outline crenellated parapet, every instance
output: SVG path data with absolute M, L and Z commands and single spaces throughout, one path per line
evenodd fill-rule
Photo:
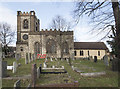
M 17 11 L 17 15 L 35 15 L 35 11 L 25 12 Z
M 50 30 L 47 29 L 43 30 L 45 29 L 41 29 L 40 33 L 48 35 L 50 34 L 55 35 L 73 35 L 73 31 L 60 31 L 60 29 L 56 30 L 58 29 L 48 29 Z

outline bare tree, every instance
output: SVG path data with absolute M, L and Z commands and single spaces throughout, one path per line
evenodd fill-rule
M 4 48 L 3 52 L 4 50 L 6 56 L 7 53 L 7 48 L 10 43 L 14 41 L 14 37 L 15 33 L 14 30 L 13 32 L 10 25 L 6 23 L 1 23 L 0 26 L 0 41 L 1 41 Z
M 56 17 L 55 15 L 55 19 L 54 17 L 50 25 L 50 27 L 53 29 L 60 29 L 62 31 L 67 31 L 71 29 L 71 23 L 66 21 L 67 20 L 62 17 L 63 16 L 57 15 Z
M 111 2 L 107 0 L 104 0 L 104 2 L 100 2 L 100 0 L 93 0 L 90 2 L 86 2 L 86 0 L 78 0 L 81 2 L 77 2 L 76 5 L 76 9 L 74 11 L 75 15 L 74 13 L 76 21 L 79 22 L 79 20 L 82 15 L 86 15 L 90 17 L 91 17 L 93 25 L 94 23 L 95 25 L 92 30 L 93 31 L 97 31 L 98 33 L 98 34 L 104 31 L 107 31 L 106 35 L 102 38 L 102 39 L 108 36 L 109 34 L 112 30 L 110 28 L 108 31 L 108 27 L 111 26 L 115 25 L 116 32 L 115 39 L 115 43 L 116 45 L 115 50 L 117 54 L 116 55 L 119 60 L 120 58 L 120 2 L 117 1 L 119 0 L 111 0 Z

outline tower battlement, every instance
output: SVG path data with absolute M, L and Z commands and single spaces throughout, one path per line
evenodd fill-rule
M 73 35 L 73 31 L 60 31 L 60 29 L 44 29 L 46 30 L 42 29 L 41 29 L 40 33 L 41 32 L 45 34 L 47 33 L 52 34 L 50 33 L 57 34 L 62 34 Z
M 35 15 L 35 11 L 25 12 L 17 11 L 17 15 Z

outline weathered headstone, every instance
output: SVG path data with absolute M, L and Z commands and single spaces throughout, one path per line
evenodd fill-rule
M 38 67 L 37 70 L 37 77 L 39 80 L 40 76 L 40 67 Z
M 7 75 L 7 61 L 2 61 L 2 77 L 6 77 Z
M 32 64 L 32 68 L 31 75 L 32 80 L 31 78 L 32 82 L 32 87 L 35 87 L 37 76 L 37 69 L 36 64 Z
M 52 59 L 51 57 L 51 61 L 54 61 Z
M 26 53 L 25 60 L 25 64 L 28 64 L 28 53 Z
M 44 68 L 46 68 L 47 67 L 46 63 L 43 64 Z
M 31 53 L 28 54 L 29 63 L 31 63 Z
M 97 56 L 94 56 L 94 61 L 96 64 L 97 60 Z
M 104 64 L 107 66 L 109 66 L 108 57 L 106 54 L 103 58 L 104 60 Z
M 54 64 L 52 67 L 53 68 L 55 68 Z
M 17 69 L 17 63 L 15 62 L 13 62 L 13 73 L 15 73 Z
M 20 54 L 16 53 L 18 54 L 15 54 L 15 57 L 17 61 L 20 59 Z
M 69 62 L 69 60 L 70 59 L 66 58 L 66 61 Z
M 57 61 L 57 58 L 54 59 Z

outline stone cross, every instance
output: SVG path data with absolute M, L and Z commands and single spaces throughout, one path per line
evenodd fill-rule
M 15 62 L 13 62 L 13 73 L 15 73 L 17 68 L 17 63 Z
M 28 64 L 28 53 L 26 53 L 25 60 L 25 64 Z
M 33 87 L 35 87 L 36 82 L 37 78 L 37 69 L 36 64 L 32 64 L 32 69 L 31 74 L 32 86 Z

